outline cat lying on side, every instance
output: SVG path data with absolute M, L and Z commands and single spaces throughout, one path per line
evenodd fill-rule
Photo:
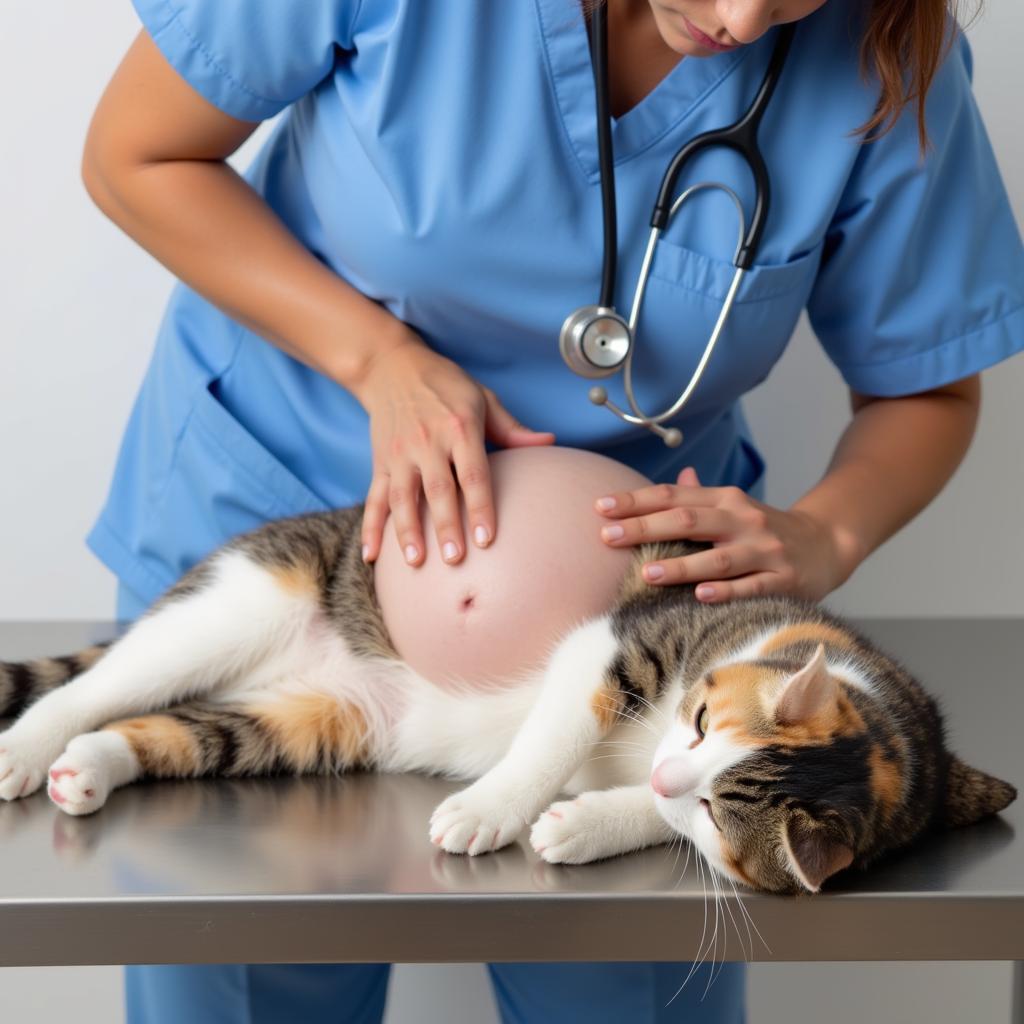
M 753 888 L 778 892 L 817 891 L 830 876 L 852 865 L 861 868 L 932 829 L 967 824 L 1004 809 L 1017 795 L 1013 786 L 966 765 L 946 749 L 938 707 L 906 670 L 841 620 L 815 605 L 788 597 L 762 597 L 704 606 L 687 586 L 652 588 L 640 576 L 642 563 L 708 547 L 687 542 L 640 545 L 612 609 L 567 632 L 542 668 L 492 686 L 459 690 L 434 686 L 399 659 L 382 621 L 371 567 L 360 560 L 361 505 L 270 522 L 229 542 L 181 577 L 119 640 L 64 657 L 0 665 L 0 715 L 20 717 L 0 737 L 0 798 L 26 797 L 48 780 L 49 797 L 70 815 L 100 809 L 113 789 L 142 778 L 328 773 L 364 768 L 388 772 L 423 771 L 476 781 L 437 806 L 430 824 L 431 839 L 451 853 L 480 854 L 506 846 L 532 823 L 531 844 L 550 863 L 582 863 L 686 836 L 718 872 Z M 564 791 L 577 799 L 552 803 Z

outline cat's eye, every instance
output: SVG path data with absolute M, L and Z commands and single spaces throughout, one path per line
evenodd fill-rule
M 702 704 L 698 710 L 695 721 L 695 727 L 699 737 L 703 739 L 709 726 L 709 713 L 706 704 Z

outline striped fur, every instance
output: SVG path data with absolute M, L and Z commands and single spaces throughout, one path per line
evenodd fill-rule
M 0 661 L 0 718 L 18 718 L 25 709 L 42 695 L 74 678 L 93 666 L 104 654 L 111 642 L 96 644 L 69 655 L 46 657 L 27 662 L 17 663 Z

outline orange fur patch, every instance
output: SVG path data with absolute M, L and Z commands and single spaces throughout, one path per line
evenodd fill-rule
M 841 694 L 835 706 L 826 709 L 802 723 L 783 726 L 779 730 L 782 739 L 796 745 L 811 743 L 823 743 L 834 737 L 858 734 L 864 731 L 866 727 L 863 719 L 846 696 Z
M 154 714 L 112 723 L 102 728 L 118 732 L 128 741 L 145 774 L 166 778 L 194 776 L 200 767 L 200 754 L 197 740 L 187 725 L 167 715 Z
M 591 701 L 591 707 L 600 727 L 604 731 L 608 731 L 615 723 L 619 714 L 623 709 L 625 702 L 623 695 L 619 690 L 608 687 L 602 687 L 594 695 Z
M 743 882 L 752 888 L 756 889 L 760 888 L 744 867 L 744 862 L 734 854 L 731 848 L 724 841 L 721 844 L 723 858 L 728 868 L 734 872 Z
M 319 597 L 319 585 L 310 568 L 306 566 L 274 566 L 269 569 L 270 573 L 281 588 L 290 594 L 298 596 L 310 596 Z
M 759 655 L 769 655 L 790 645 L 802 642 L 825 643 L 850 650 L 855 650 L 855 643 L 846 633 L 829 625 L 812 622 L 807 622 L 787 626 L 779 630 L 760 646 Z
M 282 756 L 290 760 L 298 771 L 308 770 L 317 763 L 321 748 L 331 752 L 346 766 L 357 764 L 366 757 L 368 728 L 363 713 L 352 704 L 343 703 L 328 695 L 309 693 L 288 696 L 262 706 L 248 709 L 261 723 L 279 746 Z
M 795 745 L 826 742 L 831 736 L 859 733 L 865 729 L 864 721 L 848 698 L 841 693 L 835 706 L 827 708 L 804 723 L 779 728 L 769 713 L 767 695 L 771 687 L 766 681 L 774 682 L 782 679 L 761 667 L 748 663 L 741 662 L 718 667 L 715 671 L 716 686 L 704 692 L 712 729 L 732 730 L 738 742 L 751 746 L 760 746 L 780 740 Z
M 707 704 L 711 729 L 723 729 L 748 730 L 764 717 L 759 694 L 765 675 L 764 670 L 746 663 L 737 663 L 718 667 L 715 671 L 715 687 L 706 690 L 703 702 Z
M 873 744 L 869 761 L 871 772 L 872 788 L 875 796 L 881 804 L 885 818 L 889 818 L 900 801 L 903 793 L 903 780 L 898 765 L 885 757 L 881 745 Z

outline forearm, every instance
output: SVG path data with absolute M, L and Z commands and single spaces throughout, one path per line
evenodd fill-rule
M 793 511 L 802 512 L 829 526 L 839 550 L 842 575 L 837 586 L 872 552 L 920 512 L 938 495 L 966 454 L 975 430 L 980 402 L 980 380 L 976 376 L 941 389 L 902 398 L 855 401 L 855 414 L 839 441 L 823 479 L 791 506 Z
M 83 165 L 83 177 L 92 199 L 115 223 L 183 281 L 234 318 L 296 358 L 347 387 L 356 385 L 376 351 L 416 338 L 414 334 L 383 308 L 370 300 L 315 258 L 292 234 L 269 206 L 229 165 L 220 160 L 167 160 L 102 168 Z

